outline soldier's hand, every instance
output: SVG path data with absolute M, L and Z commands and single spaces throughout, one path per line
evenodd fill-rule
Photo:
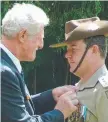
M 61 86 L 53 89 L 52 92 L 54 100 L 57 102 L 60 96 L 69 91 L 75 92 L 79 89 L 75 86 L 69 85 L 64 85 L 66 86 Z
M 64 115 L 64 119 L 65 119 L 70 116 L 73 112 L 77 110 L 76 104 L 77 106 L 78 102 L 78 101 L 76 97 L 76 93 L 74 91 L 74 93 L 71 91 L 70 91 L 66 93 L 61 96 L 60 97 L 55 107 L 55 109 L 56 109 L 60 110 L 63 114 Z

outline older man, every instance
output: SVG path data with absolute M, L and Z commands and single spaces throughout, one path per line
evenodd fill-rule
M 79 91 L 77 92 L 77 96 L 80 102 L 79 108 L 77 112 L 76 112 L 69 118 L 69 122 L 108 122 L 108 110 L 107 106 L 108 102 L 108 71 L 105 65 L 105 60 L 107 53 L 108 42 L 107 38 L 108 34 L 108 21 L 104 21 L 100 20 L 99 19 L 98 17 L 95 17 L 91 18 L 77 20 L 73 20 L 66 22 L 66 26 L 65 31 L 66 41 L 59 44 L 55 44 L 50 46 L 53 47 L 67 46 L 67 51 L 65 55 L 67 59 L 70 66 L 70 72 L 74 73 L 76 76 L 80 77 L 80 81 L 77 84 L 78 88 L 79 86 Z
M 22 3 L 24 4 L 15 4 L 12 9 L 9 10 L 6 14 L 2 21 L 2 42 L 0 46 L 1 52 L 1 85 L 1 121 L 4 122 L 64 122 L 64 118 L 65 120 L 70 114 L 78 108 L 74 105 L 77 105 L 78 101 L 75 97 L 75 91 L 76 89 L 70 86 L 65 86 L 56 88 L 52 90 L 47 91 L 37 95 L 30 96 L 29 92 L 24 81 L 22 72 L 22 68 L 20 64 L 20 61 L 32 61 L 35 59 L 36 55 L 36 51 L 43 48 L 44 27 L 48 24 L 49 20 L 43 10 L 31 4 L 26 4 Z M 40 116 L 38 115 L 36 114 L 40 114 Z

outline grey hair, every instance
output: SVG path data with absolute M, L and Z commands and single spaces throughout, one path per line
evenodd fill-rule
M 87 48 L 88 48 L 94 45 L 98 45 L 100 51 L 100 55 L 102 58 L 106 58 L 108 49 L 108 38 L 106 38 L 106 37 L 102 35 L 97 35 L 99 36 L 95 36 L 84 39 L 84 43 L 86 44 Z
M 41 26 L 45 26 L 44 27 L 49 24 L 49 19 L 44 11 L 40 8 L 32 4 L 27 4 L 23 3 L 21 4 L 17 3 L 12 7 L 14 8 L 12 8 L 7 12 L 2 21 L 2 34 L 9 38 L 11 38 L 15 37 L 17 33 L 21 31 L 22 29 L 26 29 L 28 34 L 30 35 L 34 35 L 40 31 L 41 27 Z

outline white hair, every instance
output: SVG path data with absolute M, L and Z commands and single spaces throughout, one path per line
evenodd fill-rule
M 16 3 L 13 7 L 13 8 L 8 11 L 2 21 L 2 34 L 8 37 L 15 37 L 17 33 L 21 31 L 22 29 L 26 29 L 28 33 L 29 34 L 34 35 L 40 31 L 42 25 L 43 26 L 47 26 L 45 25 L 49 24 L 49 19 L 44 11 L 40 8 L 32 4 L 26 4 L 24 3 L 20 4 Z

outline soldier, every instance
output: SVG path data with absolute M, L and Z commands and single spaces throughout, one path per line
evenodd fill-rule
M 58 44 L 51 45 L 50 47 L 54 47 L 67 46 L 67 51 L 65 55 L 66 59 L 67 59 L 70 66 L 70 72 L 74 73 L 76 76 L 80 77 L 80 81 L 76 84 L 79 88 L 79 90 L 77 93 L 77 98 L 79 99 L 80 103 L 79 111 L 74 113 L 68 120 L 68 122 L 108 122 L 108 110 L 107 106 L 108 102 L 108 71 L 105 65 L 105 60 L 107 53 L 108 39 L 107 41 L 108 27 L 108 21 L 103 20 L 99 20 L 99 18 L 98 17 L 94 17 L 92 18 L 83 19 L 77 20 L 73 20 L 66 22 L 65 29 L 65 35 L 66 41 L 63 42 Z

